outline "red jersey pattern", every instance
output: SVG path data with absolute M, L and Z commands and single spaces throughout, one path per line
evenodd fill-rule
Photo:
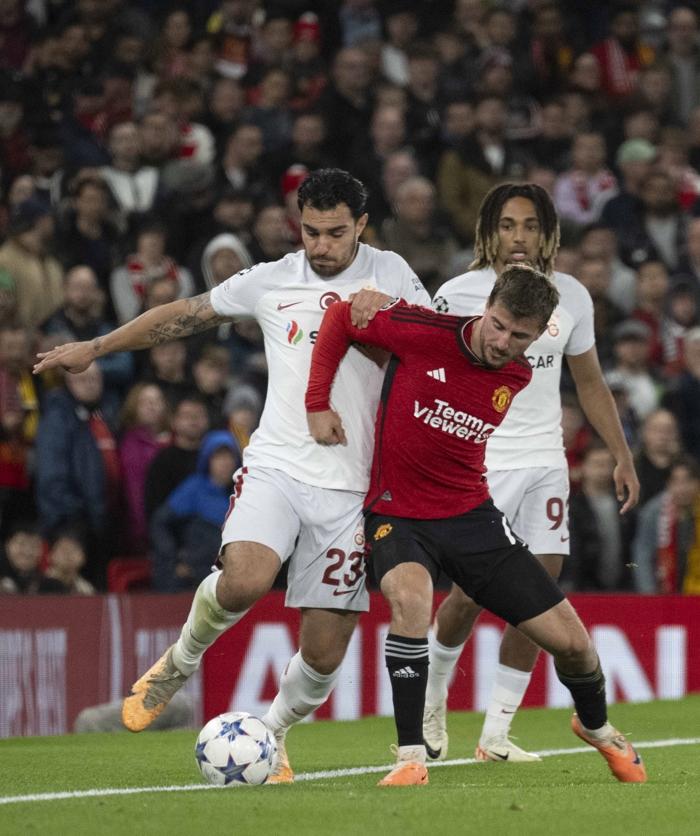
M 307 411 L 322 411 L 329 408 L 329 398 L 334 374 L 350 343 L 365 343 L 385 349 L 393 354 L 386 375 L 375 425 L 375 442 L 371 476 L 365 507 L 376 513 L 418 519 L 439 519 L 466 513 L 490 497 L 484 475 L 485 442 L 504 418 L 515 395 L 528 384 L 533 374 L 524 356 L 497 370 L 485 367 L 469 348 L 472 326 L 480 317 L 467 318 L 445 315 L 401 301 L 377 314 L 365 330 L 352 326 L 349 302 L 333 304 L 326 313 L 314 348 L 306 400 Z

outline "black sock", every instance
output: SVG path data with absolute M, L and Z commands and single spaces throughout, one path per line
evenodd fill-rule
M 579 675 L 564 674 L 557 669 L 557 675 L 560 681 L 571 693 L 577 713 L 581 722 L 586 729 L 595 730 L 603 726 L 607 721 L 607 709 L 605 691 L 605 678 L 599 663 L 595 670 L 589 674 Z
M 385 643 L 385 658 L 391 682 L 396 726 L 399 746 L 423 745 L 422 721 L 427 683 L 429 654 L 427 638 L 410 638 L 392 634 L 388 634 Z

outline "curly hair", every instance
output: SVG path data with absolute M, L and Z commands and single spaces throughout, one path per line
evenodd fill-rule
M 363 183 L 344 170 L 337 168 L 326 168 L 313 171 L 301 184 L 298 191 L 298 207 L 301 212 L 306 205 L 320 211 L 327 211 L 333 209 L 342 203 L 346 204 L 350 210 L 352 216 L 356 221 L 364 214 L 368 193 Z
M 546 275 L 551 275 L 554 268 L 554 260 L 560 243 L 560 234 L 559 223 L 554 206 L 547 192 L 541 186 L 531 183 L 520 184 L 506 183 L 494 187 L 487 193 L 480 207 L 476 228 L 475 238 L 474 259 L 469 269 L 479 269 L 493 266 L 497 257 L 499 246 L 498 227 L 502 210 L 506 202 L 518 196 L 533 202 L 540 226 L 540 238 L 536 268 Z

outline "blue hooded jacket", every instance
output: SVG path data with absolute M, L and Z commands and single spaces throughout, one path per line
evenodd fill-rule
M 170 495 L 167 500 L 168 507 L 176 517 L 198 517 L 218 527 L 222 526 L 228 509 L 230 489 L 213 484 L 208 474 L 209 462 L 214 452 L 222 448 L 228 448 L 240 462 L 241 455 L 239 446 L 230 432 L 223 430 L 211 431 L 204 437 L 197 460 L 196 473 L 186 478 Z

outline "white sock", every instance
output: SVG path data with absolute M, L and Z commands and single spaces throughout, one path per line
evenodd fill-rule
M 201 583 L 195 593 L 189 614 L 173 650 L 173 663 L 183 673 L 189 675 L 198 669 L 203 655 L 219 636 L 241 619 L 248 610 L 237 613 L 229 612 L 221 607 L 216 596 L 216 587 L 221 570 L 209 574 Z
M 279 691 L 266 714 L 261 718 L 265 725 L 277 735 L 286 733 L 290 726 L 305 718 L 326 701 L 334 686 L 340 671 L 340 666 L 330 674 L 320 674 L 303 660 L 300 651 L 288 663 L 280 681 Z
M 531 673 L 522 671 L 500 664 L 497 668 L 490 702 L 486 714 L 480 740 L 483 741 L 508 735 L 513 717 L 521 703 L 531 678 Z
M 455 666 L 461 655 L 465 642 L 455 647 L 449 647 L 441 644 L 432 633 L 429 638 L 429 661 L 428 678 L 425 701 L 427 705 L 439 705 L 446 701 L 449 686 Z
M 612 725 L 607 721 L 603 726 L 598 729 L 592 730 L 584 727 L 585 732 L 592 737 L 596 739 L 601 740 L 608 738 L 614 735 L 616 731 Z

